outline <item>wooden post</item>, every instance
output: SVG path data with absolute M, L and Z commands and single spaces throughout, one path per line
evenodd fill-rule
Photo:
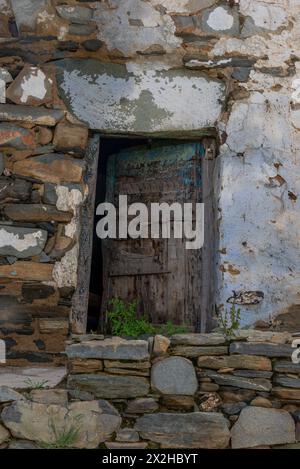
M 72 301 L 71 328 L 73 333 L 82 334 L 86 333 L 89 295 L 89 287 L 91 271 L 92 252 L 94 224 L 95 194 L 96 194 L 97 175 L 100 143 L 100 137 L 97 133 L 89 141 L 85 156 L 86 168 L 84 178 L 84 182 L 89 191 L 81 210 L 80 222 L 81 228 L 79 243 L 79 253 L 77 279 L 77 286 Z
M 202 256 L 201 269 L 202 273 L 201 292 L 201 310 L 200 331 L 205 332 L 210 331 L 215 303 L 215 282 L 216 274 L 215 270 L 216 266 L 216 232 L 217 222 L 216 211 L 215 188 L 216 151 L 216 143 L 215 139 L 209 138 L 205 138 L 203 142 L 205 149 L 205 154 L 202 160 L 202 172 L 201 170 L 203 184 L 202 201 L 204 204 L 204 244 L 202 248 Z

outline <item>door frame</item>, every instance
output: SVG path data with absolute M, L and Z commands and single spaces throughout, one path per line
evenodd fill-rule
M 217 200 L 219 173 L 217 146 L 217 135 L 204 137 L 202 132 L 199 132 L 199 136 L 195 135 L 189 137 L 181 138 L 182 142 L 200 139 L 205 149 L 205 154 L 201 161 L 202 191 L 202 202 L 204 202 L 204 244 L 202 248 L 201 265 L 202 280 L 201 285 L 201 321 L 197 327 L 197 332 L 206 332 L 210 330 L 212 325 L 212 317 L 215 307 L 216 275 L 217 231 Z M 88 193 L 81 207 L 79 218 L 80 229 L 77 277 L 77 285 L 72 299 L 71 318 L 71 329 L 74 334 L 85 334 L 87 325 L 89 293 L 91 270 L 94 227 L 94 217 L 97 177 L 99 156 L 101 149 L 101 133 L 97 132 L 93 134 L 89 140 L 84 159 L 86 166 L 84 177 L 84 183 L 88 189 Z M 105 138 L 131 138 L 122 133 L 109 135 L 105 134 Z M 151 138 L 151 135 L 138 135 L 142 138 Z M 163 141 L 164 137 L 153 137 Z M 171 139 L 178 140 L 175 134 Z

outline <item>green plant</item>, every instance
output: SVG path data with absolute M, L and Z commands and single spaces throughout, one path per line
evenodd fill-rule
M 107 316 L 111 325 L 111 330 L 113 335 L 136 337 L 143 334 L 151 334 L 155 332 L 155 328 L 144 315 L 137 319 L 137 308 L 138 302 L 137 300 L 127 303 L 121 299 L 117 298 L 113 298 L 109 303 L 112 309 L 107 312 Z
M 220 314 L 219 319 L 218 317 L 219 326 L 222 332 L 227 339 L 229 339 L 236 334 L 234 332 L 240 328 L 240 308 L 236 309 L 235 304 L 232 304 L 230 311 L 226 310 L 224 314 Z
M 160 334 L 168 336 L 174 335 L 172 334 L 186 333 L 188 330 L 187 326 L 185 324 L 181 325 L 176 325 L 171 322 L 170 320 L 166 322 L 168 323 L 158 326 L 156 331 Z
M 48 380 L 34 381 L 30 378 L 29 378 L 25 380 L 25 384 L 29 387 L 27 388 L 37 389 L 41 389 L 47 386 Z
M 176 333 L 182 333 L 187 332 L 187 326 L 183 325 L 175 325 L 170 321 L 163 325 L 155 326 L 150 323 L 146 316 L 137 317 L 137 308 L 138 302 L 137 300 L 127 303 L 121 299 L 115 298 L 110 301 L 111 308 L 107 313 L 108 318 L 111 325 L 111 331 L 113 335 L 137 337 L 143 334 L 153 334 L 157 333 L 170 336 Z
M 73 447 L 78 440 L 79 436 L 81 419 L 82 419 L 82 415 L 78 415 L 74 417 L 75 423 L 68 428 L 58 432 L 53 423 L 52 426 L 55 436 L 55 441 L 52 443 L 42 443 L 41 446 L 46 449 L 60 449 Z

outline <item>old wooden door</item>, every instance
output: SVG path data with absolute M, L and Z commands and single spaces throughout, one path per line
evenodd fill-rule
M 186 239 L 174 239 L 171 235 L 170 239 L 120 239 L 103 241 L 104 283 L 103 313 L 106 309 L 108 300 L 117 297 L 130 301 L 134 299 L 140 300 L 140 312 L 146 314 L 154 324 L 165 323 L 169 320 L 176 324 L 185 324 L 199 330 L 201 317 L 201 250 L 186 250 L 185 245 Z M 117 208 L 119 195 L 128 195 L 128 204 L 135 202 L 142 202 L 148 205 L 152 202 L 202 202 L 201 160 L 204 155 L 204 147 L 202 143 L 166 143 L 158 142 L 149 148 L 145 145 L 123 150 L 116 154 L 109 156 L 107 171 L 106 201 L 112 202 Z

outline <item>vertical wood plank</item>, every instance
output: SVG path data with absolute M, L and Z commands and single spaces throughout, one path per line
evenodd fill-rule
M 202 248 L 202 258 L 201 267 L 202 271 L 201 294 L 201 316 L 197 326 L 198 332 L 206 332 L 210 330 L 211 326 L 215 300 L 215 279 L 216 239 L 216 224 L 217 216 L 216 211 L 215 188 L 216 152 L 216 143 L 215 139 L 205 138 L 203 142 L 205 149 L 205 154 L 202 160 L 202 178 L 203 184 L 202 201 L 204 204 L 204 244 Z
M 90 139 L 85 155 L 86 169 L 84 177 L 84 182 L 88 189 L 88 194 L 81 210 L 80 223 L 81 229 L 79 241 L 78 274 L 77 272 L 77 286 L 72 301 L 71 328 L 73 333 L 82 334 L 86 332 L 89 295 L 89 287 L 91 271 L 92 251 L 94 228 L 94 220 L 95 200 L 100 142 L 100 136 L 97 134 Z

